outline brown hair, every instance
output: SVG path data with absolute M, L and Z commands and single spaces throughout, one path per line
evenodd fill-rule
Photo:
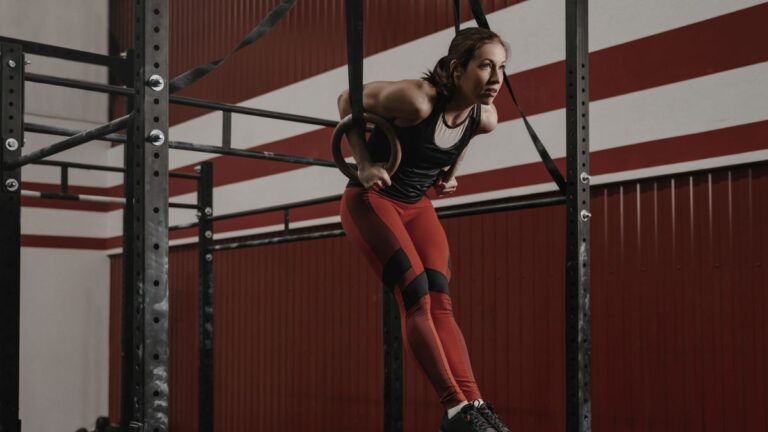
M 442 57 L 436 64 L 432 70 L 425 73 L 422 79 L 430 83 L 441 93 L 449 97 L 453 95 L 456 89 L 453 77 L 453 71 L 450 66 L 452 61 L 456 60 L 458 64 L 461 68 L 466 68 L 474 56 L 477 50 L 486 44 L 495 42 L 501 44 L 508 53 L 509 49 L 507 45 L 499 35 L 490 30 L 478 27 L 469 27 L 461 30 L 456 34 L 451 42 L 447 55 Z

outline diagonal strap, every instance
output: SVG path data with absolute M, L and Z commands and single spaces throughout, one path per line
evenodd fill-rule
M 347 42 L 348 70 L 350 106 L 354 128 L 353 129 L 354 133 L 364 135 L 365 123 L 363 117 L 363 35 L 364 28 L 363 7 L 362 0 L 346 0 L 345 4 L 346 18 Z
M 169 88 L 170 92 L 174 93 L 185 88 L 213 71 L 217 68 L 236 52 L 250 45 L 270 31 L 286 14 L 294 5 L 297 0 L 284 0 L 270 11 L 262 21 L 231 51 L 221 58 L 193 68 L 172 79 Z
M 566 183 L 561 172 L 555 164 L 545 147 L 520 107 L 507 76 L 504 73 L 504 83 L 509 92 L 513 102 L 519 113 L 532 140 L 534 145 L 551 177 L 555 182 L 562 193 L 566 192 Z M 486 29 L 490 29 L 489 25 L 479 0 L 469 0 L 470 6 L 478 26 Z

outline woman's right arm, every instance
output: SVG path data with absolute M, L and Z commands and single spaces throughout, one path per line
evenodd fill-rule
M 404 80 L 395 82 L 378 81 L 365 84 L 363 92 L 363 105 L 364 111 L 376 114 L 396 124 L 404 126 L 417 123 L 427 116 L 431 110 L 431 101 L 428 87 L 420 80 Z M 368 153 L 365 148 L 363 137 L 358 133 L 350 131 L 347 136 L 352 154 L 358 165 L 358 176 L 364 187 L 378 189 L 390 185 L 391 181 L 386 171 L 381 165 L 372 162 Z M 348 89 L 338 97 L 338 107 L 340 118 L 344 118 L 351 113 Z

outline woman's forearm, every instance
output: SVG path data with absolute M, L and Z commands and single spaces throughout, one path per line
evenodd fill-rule
M 360 168 L 371 165 L 371 159 L 365 147 L 363 132 L 353 128 L 346 133 L 346 135 L 352 155 Z M 348 91 L 344 91 L 338 98 L 338 109 L 341 120 L 351 114 L 351 111 L 349 95 Z

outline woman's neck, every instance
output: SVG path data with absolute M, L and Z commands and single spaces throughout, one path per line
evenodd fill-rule
M 468 101 L 459 94 L 454 94 L 446 104 L 443 114 L 445 121 L 450 126 L 455 126 L 463 122 L 467 117 L 474 104 L 472 101 Z

